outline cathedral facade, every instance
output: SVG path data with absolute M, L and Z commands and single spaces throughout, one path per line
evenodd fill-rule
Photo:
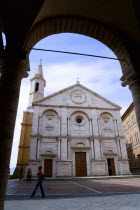
M 31 133 L 29 133 L 22 138 L 22 145 L 19 146 L 20 152 L 24 146 L 24 137 L 26 140 L 26 136 L 30 136 L 29 147 L 23 155 L 18 157 L 18 167 L 26 166 L 26 171 L 29 166 L 30 167 L 34 176 L 36 175 L 38 166 L 42 165 L 43 171 L 46 177 L 75 176 L 87 176 L 110 175 L 115 175 L 130 174 L 125 139 L 123 132 L 120 111 L 121 107 L 106 99 L 93 91 L 82 85 L 77 80 L 77 83 L 69 87 L 48 96 L 44 98 L 44 89 L 46 81 L 43 76 L 42 65 L 39 65 L 38 69 L 35 75 L 31 80 L 31 89 L 29 102 L 29 106 L 27 110 L 28 115 L 32 115 L 32 126 Z M 26 156 L 26 164 L 22 163 L 24 162 L 23 157 Z

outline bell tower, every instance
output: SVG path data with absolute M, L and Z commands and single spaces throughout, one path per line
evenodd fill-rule
M 39 65 L 37 70 L 33 78 L 30 79 L 31 88 L 29 96 L 29 103 L 28 107 L 32 107 L 32 103 L 37 100 L 42 99 L 44 96 L 44 88 L 46 85 L 46 80 L 44 79 L 42 67 L 41 62 L 40 65 Z

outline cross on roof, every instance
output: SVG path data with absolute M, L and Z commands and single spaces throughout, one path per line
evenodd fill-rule
M 80 82 L 78 76 L 77 79 L 76 83 L 79 84 Z

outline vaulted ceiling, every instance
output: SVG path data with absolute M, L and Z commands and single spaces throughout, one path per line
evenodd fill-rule
M 16 0 L 10 1 L 4 0 L 0 8 L 0 26 L 1 30 L 6 34 L 7 38 L 7 43 L 13 45 L 13 43 L 19 47 L 22 47 L 25 42 L 29 37 L 30 32 L 35 25 L 44 20 L 49 18 L 58 17 L 65 16 L 63 17 L 73 16 L 88 19 L 91 21 L 95 21 L 102 24 L 106 27 L 110 29 L 119 36 L 123 39 L 129 42 L 133 45 L 140 46 L 140 1 L 138 0 L 91 0 L 75 0 L 77 1 L 69 0 L 35 0 L 31 1 L 27 0 Z

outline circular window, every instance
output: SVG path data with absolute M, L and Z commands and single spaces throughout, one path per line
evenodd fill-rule
M 83 116 L 78 115 L 78 116 L 75 117 L 75 120 L 76 124 L 81 125 L 83 125 L 84 121 L 84 120 Z
M 82 119 L 81 118 L 77 118 L 76 121 L 76 122 L 80 124 L 82 121 Z

